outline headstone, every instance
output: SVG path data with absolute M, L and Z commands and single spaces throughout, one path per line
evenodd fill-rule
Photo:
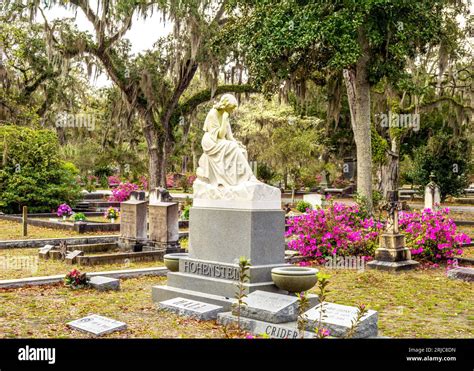
M 89 282 L 92 287 L 99 291 L 118 290 L 120 289 L 120 281 L 119 279 L 102 276 L 95 276 L 91 277 Z
M 323 314 L 321 322 L 320 321 L 321 304 L 320 304 L 304 313 L 307 319 L 307 330 L 314 331 L 319 327 L 330 330 L 330 337 L 345 337 L 349 331 L 358 313 L 358 308 L 333 303 L 323 302 Z M 365 338 L 375 336 L 377 336 L 378 330 L 378 312 L 369 309 L 368 311 L 361 320 L 354 333 L 354 338 Z
M 454 279 L 458 279 L 463 280 L 469 282 L 474 282 L 474 268 L 464 267 L 459 267 L 448 270 L 447 275 L 449 278 Z
M 73 251 L 67 252 L 65 258 L 66 263 L 71 264 L 72 264 L 76 263 L 76 259 L 79 255 L 80 256 L 84 255 L 84 252 L 80 250 L 75 250 Z
M 45 246 L 39 249 L 39 257 L 43 259 L 48 259 L 51 251 L 54 247 L 53 245 L 45 245 Z
M 272 323 L 294 322 L 297 318 L 298 298 L 295 296 L 278 294 L 276 293 L 261 291 L 256 291 L 249 294 L 245 301 L 246 305 L 240 307 L 241 316 L 248 318 L 255 319 Z M 232 314 L 236 315 L 236 310 L 234 309 Z
M 171 271 L 167 273 L 167 285 L 155 285 L 152 289 L 152 300 L 157 303 L 177 297 L 182 297 L 221 306 L 226 310 L 230 310 L 239 280 L 239 258 L 244 257 L 250 260 L 251 266 L 247 273 L 249 277 L 242 289 L 247 294 L 258 290 L 285 293 L 272 282 L 271 270 L 276 267 L 286 266 L 285 262 L 284 247 L 285 215 L 282 209 L 281 190 L 259 181 L 255 177 L 247 161 L 244 146 L 236 141 L 233 146 L 223 146 L 213 141 L 205 139 L 193 186 L 193 204 L 189 212 L 189 256 L 179 259 L 179 271 Z M 203 127 L 208 134 L 216 121 L 216 110 L 211 110 Z M 221 97 L 222 105 L 232 107 L 235 97 L 225 95 Z M 205 138 L 212 137 L 206 134 Z
M 111 333 L 117 331 L 125 330 L 128 326 L 124 323 L 105 317 L 94 314 L 68 323 L 66 324 L 70 327 L 84 332 L 90 333 L 96 336 L 100 336 Z
M 120 229 L 120 235 L 118 243 L 121 250 L 128 251 L 132 251 L 136 249 L 137 245 L 141 245 L 146 242 L 147 236 L 147 201 L 132 200 L 121 202 L 120 210 L 121 208 Z
M 325 170 L 324 169 L 321 173 L 321 178 L 320 186 L 324 191 L 324 189 L 329 187 L 329 173 Z
M 354 158 L 344 158 L 343 169 L 342 167 L 344 179 L 351 181 L 355 179 L 356 170 L 356 166 L 357 162 Z
M 435 178 L 434 173 L 430 173 L 430 182 L 426 185 L 425 189 L 424 200 L 424 208 L 426 209 L 428 208 L 432 210 L 435 210 L 439 208 L 441 201 L 441 197 L 440 188 L 435 182 Z
M 177 297 L 172 299 L 160 302 L 159 307 L 166 310 L 171 311 L 180 315 L 195 318 L 201 320 L 211 320 L 217 318 L 217 314 L 223 311 L 223 307 L 194 300 L 182 298 L 183 297 Z
M 156 188 L 150 192 L 149 197 L 149 203 L 152 204 L 156 204 L 162 202 L 171 202 L 173 199 L 169 192 L 166 188 L 158 187 Z
M 313 207 L 313 208 L 322 207 L 323 205 L 323 195 L 319 194 L 305 194 L 304 196 L 303 194 L 303 199 L 305 202 L 309 202 Z
M 146 196 L 144 191 L 132 191 L 130 195 L 130 200 L 141 201 L 145 201 L 145 196 Z
M 150 245 L 156 249 L 163 249 L 168 253 L 179 252 L 180 247 L 179 240 L 179 205 L 175 202 L 155 202 L 149 204 L 149 238 L 148 245 Z

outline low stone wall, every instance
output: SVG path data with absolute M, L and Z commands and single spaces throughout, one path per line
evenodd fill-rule
M 132 278 L 144 276 L 165 276 L 168 271 L 166 267 L 153 267 L 151 268 L 145 268 L 122 270 L 98 272 L 87 273 L 87 277 L 102 276 L 113 278 Z M 0 289 L 8 289 L 28 286 L 49 285 L 63 282 L 64 278 L 64 274 L 60 275 L 24 278 L 20 279 L 4 280 L 0 280 Z
M 144 261 L 162 261 L 165 253 L 162 251 L 147 251 L 145 252 L 116 253 L 111 254 L 107 254 L 84 256 L 78 256 L 76 259 L 77 264 L 84 266 L 107 264 L 121 263 L 127 260 L 131 262 Z
M 66 222 L 35 219 L 35 217 L 54 217 L 56 214 L 29 214 L 27 222 L 28 225 L 41 227 L 54 229 L 75 231 L 79 233 L 108 232 L 116 232 L 120 231 L 120 223 L 82 222 Z M 22 217 L 16 214 L 12 215 L 0 214 L 0 220 L 7 220 L 22 223 Z M 104 214 L 95 212 L 93 213 L 87 213 L 86 216 L 99 216 Z
M 59 245 L 61 241 L 66 241 L 67 245 L 83 245 L 88 244 L 111 243 L 117 243 L 119 235 L 108 235 L 106 236 L 95 236 L 79 237 L 57 238 L 42 239 L 20 240 L 8 240 L 0 241 L 0 249 L 27 248 L 38 248 L 48 244 L 54 246 Z

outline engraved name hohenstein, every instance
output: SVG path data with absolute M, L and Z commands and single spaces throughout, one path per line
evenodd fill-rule
M 239 271 L 238 267 L 234 267 L 230 266 L 204 262 L 190 261 L 183 261 L 184 265 L 184 272 L 208 277 L 218 278 L 232 280 L 239 280 Z

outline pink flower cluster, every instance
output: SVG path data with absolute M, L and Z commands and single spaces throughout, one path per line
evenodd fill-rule
M 129 199 L 131 193 L 139 189 L 139 186 L 136 184 L 128 182 L 123 183 L 122 181 L 116 188 L 112 190 L 112 196 L 109 197 L 109 201 L 119 202 L 123 202 Z
M 335 203 L 327 209 L 308 210 L 305 214 L 288 219 L 289 228 L 285 236 L 291 239 L 288 244 L 290 249 L 297 250 L 301 255 L 315 259 L 320 263 L 324 263 L 330 255 L 347 256 L 362 256 L 369 260 L 378 246 L 378 237 L 384 227 L 383 223 L 377 222 L 372 218 L 365 219 L 360 216 L 358 206 L 347 206 L 339 203 Z M 464 253 L 460 245 L 472 242 L 466 234 L 457 232 L 455 223 L 448 217 L 449 208 L 437 211 L 426 209 L 421 212 L 399 212 L 399 224 L 400 230 L 405 236 L 405 243 L 411 250 L 412 255 L 415 260 L 434 262 L 446 261 L 448 265 L 453 264 L 455 256 Z
M 172 188 L 176 185 L 175 184 L 174 174 L 170 173 L 166 175 L 166 187 L 168 188 Z
M 300 254 L 306 257 L 316 258 L 321 264 L 325 261 L 327 257 L 334 255 L 345 256 L 372 256 L 375 249 L 379 232 L 383 227 L 382 223 L 374 221 L 374 218 L 363 219 L 359 214 L 359 209 L 357 205 L 349 206 L 339 203 L 334 203 L 329 208 L 325 209 L 308 210 L 308 212 L 302 215 L 293 217 L 288 220 L 289 228 L 285 236 L 291 238 L 288 244 L 290 249 L 299 251 Z
M 411 250 L 412 255 L 414 259 L 434 262 L 451 260 L 456 255 L 461 255 L 463 251 L 460 246 L 465 243 L 470 243 L 470 239 L 465 233 L 457 233 L 456 228 L 456 224 L 448 216 L 450 209 L 446 208 L 438 211 L 434 211 L 430 209 L 426 209 L 421 212 L 401 212 L 399 220 L 400 225 L 400 229 L 405 236 L 406 244 Z
M 188 184 L 192 186 L 197 177 L 196 175 L 192 174 L 188 176 L 187 179 Z
M 61 217 L 62 216 L 68 216 L 72 214 L 72 210 L 70 206 L 68 204 L 64 203 L 60 205 L 57 210 L 57 215 Z
M 108 184 L 110 188 L 117 186 L 119 183 L 120 185 L 120 177 L 116 175 L 112 175 L 107 178 Z
M 143 190 L 147 190 L 148 188 L 148 178 L 145 176 L 143 175 L 139 177 L 139 181 L 141 189 Z

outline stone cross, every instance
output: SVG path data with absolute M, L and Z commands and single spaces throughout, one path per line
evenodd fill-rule
M 398 191 L 388 191 L 387 194 L 388 207 L 387 208 L 388 213 L 387 226 L 386 230 L 390 233 L 395 234 L 399 234 L 399 227 L 398 212 L 400 205 L 398 197 Z

